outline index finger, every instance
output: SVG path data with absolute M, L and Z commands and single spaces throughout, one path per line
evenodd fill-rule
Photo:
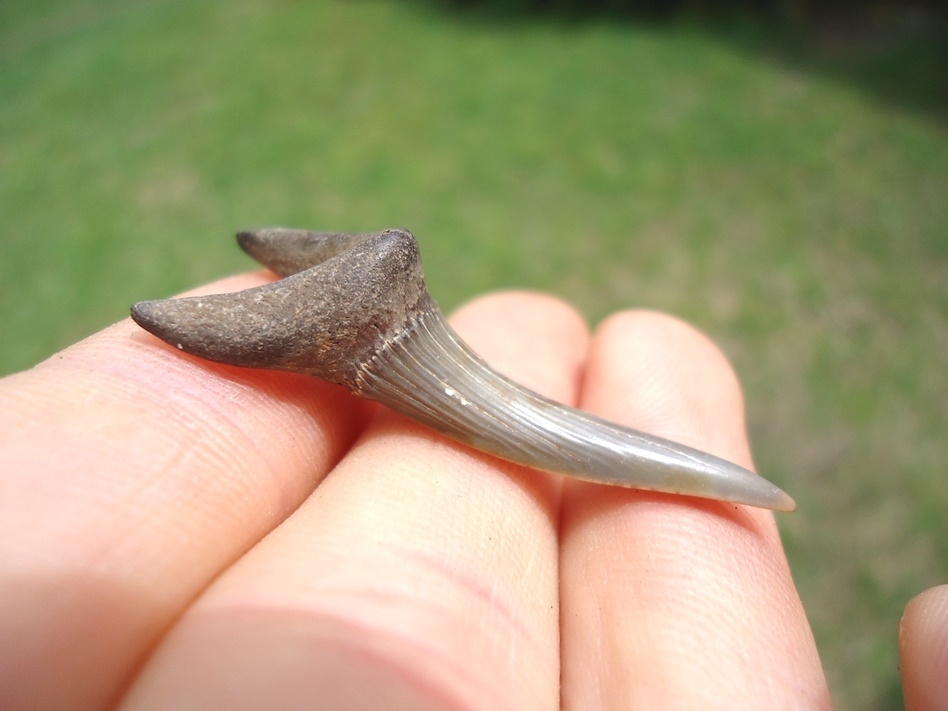
M 0 708 L 102 708 L 119 693 L 147 650 L 206 584 L 296 508 L 336 462 L 363 426 L 367 406 L 340 388 L 294 374 L 252 371 L 199 361 L 170 348 L 125 319 L 28 371 L 0 380 L 0 647 Z M 226 291 L 263 283 L 261 275 L 247 275 L 211 285 L 204 290 Z

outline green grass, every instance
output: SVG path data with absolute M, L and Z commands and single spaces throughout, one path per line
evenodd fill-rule
M 695 322 L 725 346 L 746 385 L 751 432 L 760 469 L 796 496 L 800 511 L 779 521 L 840 709 L 899 709 L 896 645 L 897 620 L 908 597 L 948 576 L 948 223 L 948 135 L 938 83 L 914 82 L 908 91 L 869 70 L 896 62 L 900 49 L 851 67 L 828 64 L 804 47 L 778 52 L 754 29 L 732 33 L 682 22 L 660 25 L 592 18 L 581 22 L 463 15 L 420 3 L 377 0 L 305 2 L 150 0 L 5 0 L 0 18 L 0 373 L 12 372 L 123 316 L 134 300 L 161 296 L 252 265 L 235 250 L 231 235 L 239 227 L 278 224 L 345 230 L 404 225 L 419 236 L 432 291 L 446 309 L 485 289 L 514 286 L 548 290 L 576 302 L 592 321 L 619 307 L 644 306 L 669 310 Z

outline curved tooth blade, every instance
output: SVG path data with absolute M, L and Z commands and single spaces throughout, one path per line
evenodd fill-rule
M 357 392 L 378 401 L 454 439 L 512 462 L 597 483 L 714 499 L 782 511 L 794 511 L 796 503 L 785 492 L 758 475 L 734 463 L 687 446 L 618 425 L 582 411 L 549 400 L 496 373 L 465 345 L 436 310 L 419 318 L 410 332 L 390 343 L 361 370 Z

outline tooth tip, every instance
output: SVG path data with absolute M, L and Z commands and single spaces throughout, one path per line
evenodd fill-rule
M 790 512 L 796 510 L 796 503 L 793 498 L 781 489 L 758 475 L 748 473 L 749 477 L 745 480 L 744 491 L 739 495 L 738 499 L 744 499 L 741 503 L 780 512 Z M 749 479 L 750 475 L 754 479 Z
M 754 475 L 756 480 L 753 486 L 746 487 L 743 493 L 735 498 L 741 503 L 780 512 L 793 512 L 796 508 L 796 503 L 792 497 L 782 490 L 761 477 Z
M 780 489 L 776 489 L 772 498 L 772 504 L 768 507 L 775 511 L 786 512 L 790 512 L 795 511 L 797 506 L 795 500 L 790 496 Z

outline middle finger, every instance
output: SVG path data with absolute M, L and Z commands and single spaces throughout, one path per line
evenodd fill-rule
M 204 709 L 225 701 L 245 707 L 408 708 L 554 709 L 559 705 L 557 526 L 558 480 L 466 449 L 384 409 L 366 434 L 308 501 L 292 516 L 218 581 L 183 619 L 151 661 L 127 700 L 132 708 L 185 708 L 185 700 Z M 557 400 L 573 403 L 588 336 L 580 317 L 556 300 L 525 294 L 505 294 L 479 300 L 458 313 L 453 323 L 472 346 L 508 375 Z

